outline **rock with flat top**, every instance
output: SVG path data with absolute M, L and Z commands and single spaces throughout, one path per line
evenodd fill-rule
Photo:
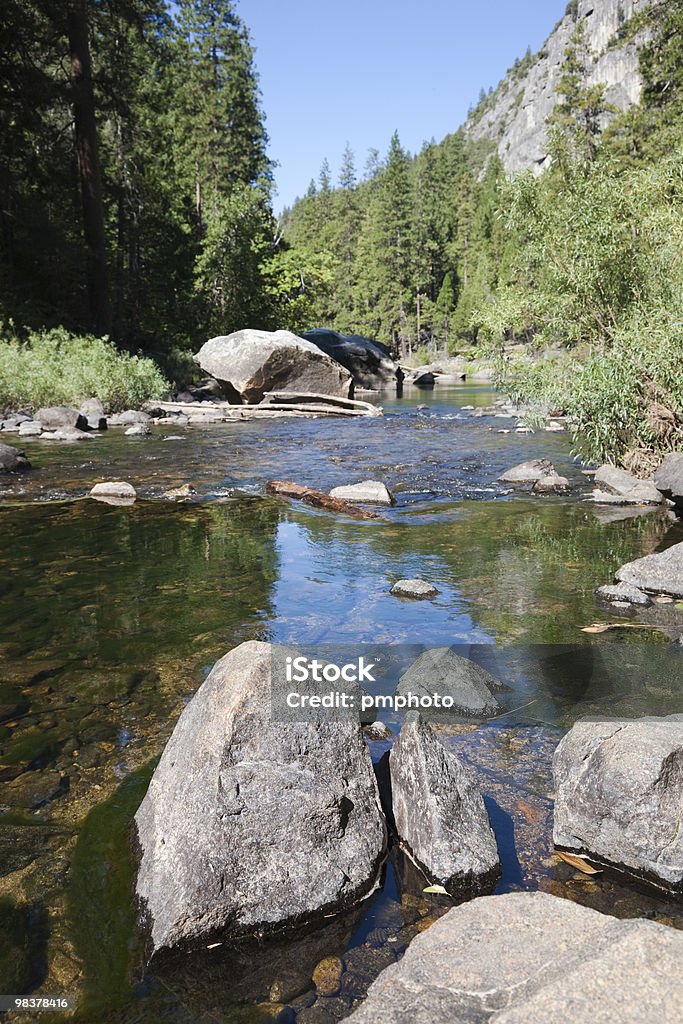
M 373 889 L 385 851 L 386 829 L 369 751 L 357 722 L 331 720 L 296 722 L 274 721 L 271 709 L 271 663 L 276 649 L 268 643 L 245 642 L 219 661 L 184 710 L 163 753 L 135 819 L 141 856 L 136 891 L 147 916 L 154 950 L 210 942 L 212 934 L 226 940 L 296 929 L 356 903 Z
M 622 583 L 617 584 L 602 586 L 595 591 L 597 597 L 601 600 L 610 603 L 624 603 L 646 607 L 650 606 L 652 602 L 650 598 L 636 587 Z
M 605 464 L 596 471 L 594 478 L 596 486 L 594 497 L 598 500 L 605 495 L 620 499 L 623 504 L 661 504 L 662 496 L 652 481 L 642 480 L 623 470 L 613 465 Z
M 95 498 L 120 498 L 134 500 L 137 496 L 135 489 L 130 483 L 121 481 L 106 481 L 95 485 L 89 493 L 89 496 Z
M 454 908 L 413 940 L 401 961 L 385 969 L 370 987 L 366 1001 L 346 1019 L 353 1024 L 541 1024 L 559 1021 L 567 1024 L 677 1024 L 683 1017 L 683 988 L 679 981 L 683 942 L 683 932 L 645 920 L 621 920 L 543 892 L 524 892 L 480 897 Z
M 19 427 L 19 437 L 37 437 L 41 435 L 43 431 L 43 428 L 41 423 L 35 420 L 28 420 L 22 422 Z
M 405 723 L 389 755 L 393 812 L 398 835 L 430 879 L 444 886 L 449 893 L 480 891 L 491 886 L 501 872 L 496 842 L 482 797 L 471 771 L 453 752 L 446 749 L 432 728 L 413 713 Z
M 313 343 L 287 331 L 270 332 L 249 329 L 210 339 L 193 358 L 204 371 L 216 379 L 230 402 L 254 404 L 261 402 L 268 391 L 291 391 L 349 397 L 352 379 L 347 369 L 323 352 Z
M 390 505 L 394 504 L 394 498 L 384 483 L 370 480 L 354 484 L 335 487 L 330 492 L 330 497 L 351 502 L 385 505 Z
M 665 888 L 683 893 L 683 829 L 681 825 L 683 806 L 683 714 L 661 718 L 584 720 L 577 722 L 559 744 L 552 761 L 556 794 L 554 817 L 554 842 L 558 846 L 624 869 L 634 875 L 654 881 Z
M 425 581 L 416 578 L 414 579 L 403 579 L 396 582 L 391 589 L 391 593 L 396 596 L 415 599 L 427 599 L 435 597 L 439 592 L 434 586 Z

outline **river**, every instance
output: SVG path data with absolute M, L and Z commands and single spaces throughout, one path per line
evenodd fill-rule
M 515 419 L 476 414 L 496 399 L 488 387 L 464 385 L 382 396 L 384 418 L 248 421 L 198 428 L 157 427 L 149 438 L 124 438 L 119 430 L 74 446 L 27 440 L 25 449 L 35 469 L 0 486 L 0 992 L 74 993 L 80 1020 L 137 1024 L 277 1020 L 325 1024 L 347 1015 L 378 971 L 398 957 L 409 941 L 450 905 L 444 897 L 423 894 L 424 882 L 398 861 L 388 864 L 383 887 L 355 913 L 289 945 L 237 953 L 220 948 L 143 971 L 135 924 L 129 826 L 158 756 L 182 708 L 219 656 L 247 638 L 299 644 L 468 645 L 475 657 L 502 660 L 514 716 L 443 735 L 480 774 L 505 868 L 497 891 L 540 888 L 622 916 L 647 916 L 683 928 L 682 906 L 612 875 L 584 876 L 552 857 L 552 752 L 564 730 L 582 713 L 667 714 L 681 709 L 678 686 L 666 681 L 674 657 L 667 640 L 683 632 L 683 612 L 676 606 L 658 606 L 622 620 L 628 626 L 597 635 L 581 632 L 589 624 L 621 622 L 595 604 L 594 590 L 628 560 L 683 540 L 683 528 L 663 513 L 599 508 L 585 501 L 592 488 L 563 433 L 515 433 Z M 394 491 L 397 503 L 376 521 L 357 521 L 264 496 L 264 484 L 273 477 L 324 488 L 365 479 L 381 479 Z M 573 484 L 571 496 L 545 497 L 513 491 L 496 481 L 503 470 L 527 458 L 548 457 Z M 580 645 L 573 662 L 594 684 L 545 678 L 529 667 L 528 652 L 549 645 Z M 346 979 L 340 995 L 315 1000 L 310 979 L 314 964 L 327 954 L 343 955 Z M 140 498 L 132 507 L 111 506 L 83 498 L 100 479 L 126 479 L 135 486 Z M 424 577 L 440 590 L 434 602 L 402 602 L 388 592 L 397 578 Z M 187 482 L 197 490 L 189 502 L 166 500 L 163 493 Z M 658 685 L 649 685 L 641 666 L 658 658 Z M 607 684 L 595 667 L 596 651 L 601 665 L 612 665 Z M 381 756 L 387 743 L 372 743 L 373 757 Z

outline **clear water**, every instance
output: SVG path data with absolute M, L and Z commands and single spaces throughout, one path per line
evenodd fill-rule
M 82 1020 L 127 1022 L 268 1020 L 333 1021 L 348 1013 L 376 973 L 399 955 L 411 938 L 451 905 L 441 897 L 423 895 L 424 880 L 400 863 L 389 863 L 383 888 L 355 913 L 281 948 L 208 951 L 146 974 L 140 967 L 133 905 L 129 826 L 157 758 L 182 708 L 216 659 L 246 638 L 292 643 L 545 644 L 661 644 L 683 632 L 682 609 L 666 604 L 620 620 L 596 606 L 593 591 L 626 561 L 683 539 L 683 530 L 662 514 L 603 513 L 583 501 L 591 484 L 571 458 L 567 435 L 498 433 L 514 427 L 514 420 L 472 416 L 463 406 L 488 406 L 493 397 L 486 389 L 463 386 L 382 399 L 387 415 L 381 419 L 248 422 L 204 428 L 159 428 L 149 439 L 125 439 L 119 431 L 74 447 L 35 441 L 24 446 L 36 469 L 22 478 L 0 482 L 0 992 L 74 993 Z M 504 859 L 502 890 L 539 887 L 623 916 L 643 914 L 681 926 L 681 905 L 641 891 L 616 876 L 581 876 L 552 857 L 550 759 L 558 738 L 586 703 L 559 700 L 516 724 L 501 722 L 444 736 L 478 771 Z M 398 502 L 377 521 L 356 521 L 262 496 L 271 477 L 322 487 L 371 478 L 384 479 Z M 544 498 L 507 491 L 496 479 L 507 466 L 544 455 L 575 484 L 571 497 Z M 344 956 L 342 993 L 315 1000 L 309 977 L 316 962 L 330 954 Z M 133 507 L 114 507 L 81 498 L 100 479 L 128 479 L 142 497 Z M 405 602 L 388 594 L 396 578 L 428 578 L 441 592 L 433 602 Z M 629 694 L 633 713 L 670 711 L 675 692 Z M 198 493 L 189 503 L 161 500 L 166 489 L 192 483 Z M 593 622 L 644 626 L 593 636 L 580 630 Z M 535 682 L 520 666 L 516 698 L 533 699 Z M 372 744 L 377 757 L 387 744 Z

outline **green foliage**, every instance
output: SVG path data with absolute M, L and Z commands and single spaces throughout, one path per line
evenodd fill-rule
M 75 336 L 60 328 L 49 331 L 29 334 L 26 340 L 19 340 L 6 331 L 0 339 L 0 410 L 11 410 L 26 407 L 36 408 L 62 404 L 79 406 L 83 400 L 93 396 L 99 397 L 108 411 L 113 412 L 128 408 L 139 408 L 146 400 L 162 398 L 170 386 L 151 359 L 119 352 L 108 340 L 89 336 Z

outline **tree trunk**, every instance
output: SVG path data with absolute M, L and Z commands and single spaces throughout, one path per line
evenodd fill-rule
M 88 18 L 86 0 L 68 0 L 67 17 L 67 29 L 70 49 L 76 154 L 82 204 L 83 232 L 86 249 L 91 328 L 97 335 L 108 334 L 111 324 L 107 276 L 106 246 L 101 174 L 98 151 L 94 93 L 88 35 Z

